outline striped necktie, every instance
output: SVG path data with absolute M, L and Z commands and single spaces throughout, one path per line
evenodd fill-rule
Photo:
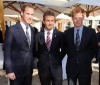
M 30 49 L 30 42 L 31 44 L 30 39 L 28 28 L 28 27 L 26 27 L 26 36 L 28 43 Z
M 80 29 L 77 29 L 76 38 L 76 51 L 79 51 L 80 41 L 79 30 Z
M 50 36 L 50 32 L 47 32 L 46 44 L 48 51 L 50 50 L 51 41 Z

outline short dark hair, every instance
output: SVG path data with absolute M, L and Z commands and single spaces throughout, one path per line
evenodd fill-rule
M 43 18 L 43 22 L 45 20 L 45 16 L 54 16 L 55 17 L 54 11 L 53 13 L 51 10 L 46 10 L 48 11 L 44 12 Z
M 71 12 L 71 17 L 75 16 L 73 15 L 79 13 L 85 14 L 84 8 L 83 10 L 82 8 L 78 6 L 74 8 Z
M 23 5 L 23 7 L 21 9 L 22 12 L 24 12 L 26 7 L 28 7 L 34 9 L 34 7 L 30 4 L 27 4 Z

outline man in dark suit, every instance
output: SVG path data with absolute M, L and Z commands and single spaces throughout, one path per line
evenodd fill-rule
M 5 37 L 3 49 L 4 51 L 4 64 L 7 75 L 7 76 L 10 80 L 10 85 L 31 85 L 32 78 L 33 66 L 34 53 L 35 47 L 35 32 L 34 28 L 29 25 L 31 24 L 33 20 L 34 10 L 32 6 L 30 5 L 24 5 L 22 8 L 21 12 L 21 16 L 22 20 L 9 28 L 6 33 L 6 37 Z
M 63 58 L 65 53 L 64 50 L 65 50 L 64 47 L 64 34 L 56 29 L 55 27 L 54 29 L 55 20 L 55 16 L 53 12 L 48 10 L 48 11 L 45 12 L 43 16 L 43 21 L 45 26 L 42 31 L 39 32 L 36 37 L 37 45 L 38 61 L 38 69 L 41 85 L 51 85 L 52 82 L 52 85 L 62 85 L 62 67 L 61 63 L 63 62 L 61 62 Z
M 85 12 L 82 8 L 78 7 L 74 8 L 76 9 L 73 9 L 71 13 L 72 13 L 72 18 L 74 25 L 74 27 L 67 30 L 65 32 L 66 48 L 68 57 L 67 62 L 67 67 L 66 69 L 67 71 L 68 85 L 77 85 L 77 79 L 79 84 L 80 85 L 91 85 L 91 76 L 92 72 L 91 61 L 94 56 L 96 52 L 97 46 L 97 40 L 95 30 L 90 28 L 83 25 L 84 16 L 84 12 Z

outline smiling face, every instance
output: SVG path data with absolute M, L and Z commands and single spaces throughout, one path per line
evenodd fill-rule
M 48 16 L 45 16 L 44 25 L 45 23 L 45 29 L 49 31 L 52 29 L 53 29 L 55 22 L 55 17 L 50 15 L 46 15 Z
M 83 25 L 84 15 L 81 13 L 77 13 L 75 14 L 74 14 L 72 18 L 74 25 L 74 27 L 79 28 Z
M 27 26 L 27 24 L 31 24 L 33 20 L 34 10 L 34 9 L 30 7 L 26 7 L 24 11 L 21 11 L 22 22 L 23 21 Z

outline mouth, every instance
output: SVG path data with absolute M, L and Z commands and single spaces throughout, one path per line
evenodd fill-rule
M 28 19 L 26 20 L 33 20 L 30 18 Z

